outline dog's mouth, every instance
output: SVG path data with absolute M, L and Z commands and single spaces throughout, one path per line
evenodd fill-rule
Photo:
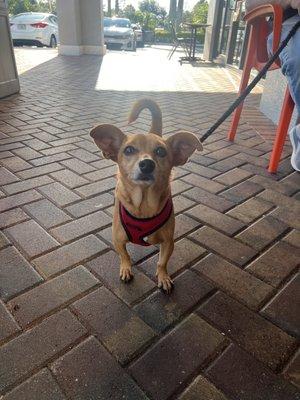
M 137 182 L 141 182 L 150 183 L 154 182 L 155 178 L 154 180 L 154 175 L 152 174 L 147 174 L 139 173 L 135 179 L 133 179 Z

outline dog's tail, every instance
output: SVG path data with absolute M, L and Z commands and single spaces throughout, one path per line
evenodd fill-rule
M 162 136 L 162 113 L 160 108 L 155 101 L 145 98 L 140 100 L 139 100 L 134 104 L 129 116 L 128 121 L 129 124 L 135 121 L 138 117 L 142 110 L 147 109 L 151 112 L 152 117 L 152 121 L 151 126 L 149 133 L 153 133 Z

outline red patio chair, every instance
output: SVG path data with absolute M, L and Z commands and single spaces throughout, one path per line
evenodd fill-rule
M 283 9 L 278 5 L 266 5 L 255 8 L 245 15 L 244 19 L 250 26 L 250 33 L 246 58 L 239 90 L 239 95 L 245 89 L 248 83 L 251 69 L 254 68 L 260 71 L 264 66 L 268 60 L 267 43 L 267 38 L 270 32 L 268 23 L 265 17 L 273 16 L 273 52 L 276 51 L 280 44 L 280 40 L 283 15 Z M 290 94 L 289 88 L 287 86 L 275 138 L 272 152 L 268 169 L 269 173 L 276 173 L 279 162 L 293 112 L 295 104 Z M 233 141 L 235 136 L 243 106 L 243 102 L 234 112 L 228 136 L 229 141 Z M 272 65 L 270 70 L 281 68 L 280 61 L 278 58 Z

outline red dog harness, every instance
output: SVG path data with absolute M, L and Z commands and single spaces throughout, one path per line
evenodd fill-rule
M 121 222 L 127 234 L 128 238 L 130 242 L 144 246 L 148 246 L 151 245 L 144 240 L 145 238 L 153 233 L 163 226 L 168 220 L 171 214 L 173 207 L 173 202 L 170 196 L 161 212 L 157 215 L 153 217 L 149 218 L 137 218 L 130 214 L 120 202 L 120 216 Z

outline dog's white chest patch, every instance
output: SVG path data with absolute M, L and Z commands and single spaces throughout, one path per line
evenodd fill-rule
M 134 205 L 137 209 L 140 207 L 142 200 L 143 196 L 142 189 L 139 187 L 135 187 L 133 190 L 132 196 L 132 201 Z

